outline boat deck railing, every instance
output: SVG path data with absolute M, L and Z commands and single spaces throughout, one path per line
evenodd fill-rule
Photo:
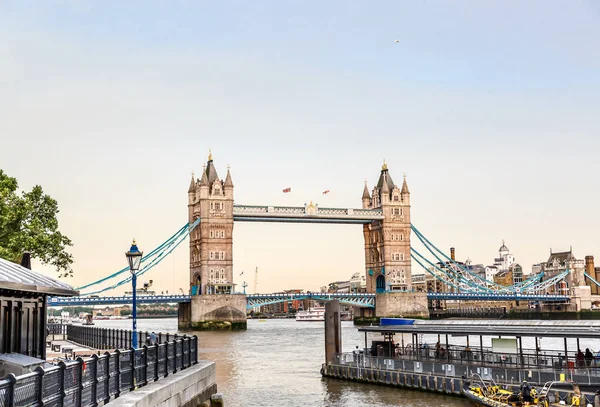
M 418 349 L 409 344 L 404 348 L 395 348 L 394 357 L 407 360 L 435 360 L 448 363 L 456 363 L 473 364 L 489 366 L 500 366 L 516 368 L 537 369 L 541 370 L 552 369 L 558 370 L 565 369 L 591 369 L 600 373 L 600 359 L 595 357 L 591 359 L 577 359 L 576 354 L 570 354 L 565 358 L 564 351 L 550 350 L 542 350 L 524 349 L 522 354 L 494 352 L 489 346 L 484 348 L 452 345 L 447 350 L 444 345 L 438 348 L 422 344 Z
M 564 367 L 560 368 L 542 365 L 530 366 L 521 366 L 516 364 L 504 363 L 482 363 L 480 359 L 458 358 L 443 359 L 437 358 L 433 354 L 430 358 L 406 354 L 387 356 L 370 356 L 368 349 L 361 349 L 359 353 L 352 352 L 335 354 L 334 364 L 353 366 L 359 368 L 367 368 L 385 370 L 393 370 L 412 373 L 427 373 L 442 376 L 469 377 L 474 373 L 480 374 L 486 381 L 492 379 L 500 383 L 516 384 L 524 380 L 542 384 L 549 381 L 570 380 L 582 384 L 591 384 L 600 382 L 600 366 L 573 368 Z

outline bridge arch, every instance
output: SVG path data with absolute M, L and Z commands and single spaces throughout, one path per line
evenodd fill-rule
M 385 277 L 382 275 L 378 275 L 376 281 L 376 293 L 381 293 L 385 292 Z

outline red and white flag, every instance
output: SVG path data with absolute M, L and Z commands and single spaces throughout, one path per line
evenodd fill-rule
M 323 195 L 324 195 L 330 192 L 330 190 L 325 190 L 324 192 L 323 190 Z
M 289 188 L 283 189 L 283 193 L 287 193 L 291 192 L 291 187 L 287 187 Z

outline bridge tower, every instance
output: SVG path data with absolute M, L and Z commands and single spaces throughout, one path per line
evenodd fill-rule
M 190 286 L 192 295 L 215 294 L 233 294 L 233 246 L 232 242 L 233 226 L 233 192 L 234 188 L 229 168 L 225 180 L 220 180 L 213 162 L 212 154 L 209 153 L 207 164 L 203 168 L 201 179 L 192 178 L 188 192 L 188 201 L 189 223 L 193 222 L 200 217 L 201 221 L 199 225 L 192 233 L 190 237 Z
M 208 330 L 221 330 L 246 329 L 246 296 L 242 294 L 235 294 L 233 279 L 233 198 L 234 187 L 229 169 L 223 181 L 218 175 L 210 152 L 208 161 L 204 167 L 200 179 L 192 178 L 188 191 L 188 216 L 190 224 L 200 218 L 200 223 L 190 235 L 190 286 L 191 302 L 179 304 L 179 329 Z
M 405 176 L 401 187 L 395 184 L 384 161 L 377 184 L 370 193 L 366 181 L 362 197 L 362 209 L 381 209 L 385 218 L 363 226 L 363 232 L 365 244 L 365 260 L 367 292 L 372 292 L 382 293 L 386 291 L 411 291 L 411 283 L 410 234 L 411 230 L 410 213 L 410 195 Z

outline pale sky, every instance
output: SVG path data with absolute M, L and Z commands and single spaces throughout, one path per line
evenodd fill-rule
M 491 264 L 503 239 L 524 269 L 547 258 L 550 249 L 565 250 L 572 246 L 576 256 L 600 255 L 598 201 L 600 134 L 600 4 L 596 1 L 473 1 L 287 2 L 277 1 L 167 2 L 0 1 L 0 167 L 27 189 L 38 183 L 60 203 L 60 229 L 74 241 L 75 277 L 68 281 L 76 286 L 113 272 L 127 265 L 124 255 L 132 238 L 148 253 L 187 221 L 187 190 L 192 170 L 199 173 L 211 147 L 220 177 L 230 163 L 237 204 L 301 205 L 312 200 L 324 207 L 360 207 L 364 178 L 372 189 L 384 158 L 396 183 L 406 174 L 412 198 L 412 222 L 440 248 L 456 247 L 459 260 L 469 257 L 476 263 Z M 365 269 L 361 226 L 235 223 L 234 232 L 234 266 L 237 285 L 246 280 L 252 292 L 254 267 L 259 267 L 259 292 L 296 288 L 312 290 Z M 154 279 L 156 290 L 189 289 L 187 242 L 142 280 Z M 280 191 L 291 186 L 291 195 Z

